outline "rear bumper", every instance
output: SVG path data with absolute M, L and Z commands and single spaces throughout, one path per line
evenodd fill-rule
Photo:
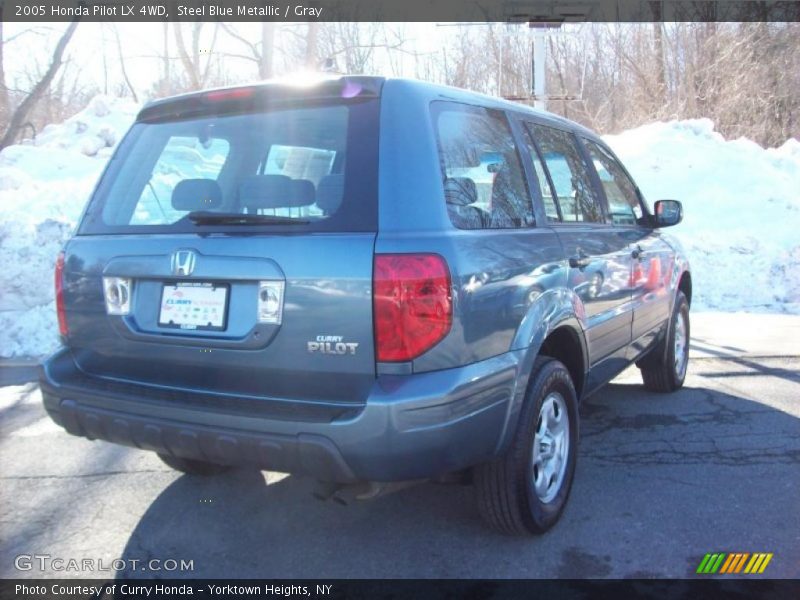
M 503 449 L 519 408 L 518 371 L 522 353 L 512 352 L 460 368 L 412 375 L 382 375 L 376 381 L 365 405 L 329 422 L 303 421 L 244 414 L 240 411 L 234 414 L 178 405 L 167 395 L 161 400 L 149 387 L 146 401 L 133 390 L 111 393 L 81 383 L 87 377 L 78 370 L 68 350 L 64 350 L 51 357 L 42 367 L 40 378 L 44 406 L 53 420 L 72 434 L 178 456 L 228 464 L 248 464 L 263 469 L 310 475 L 325 481 L 395 481 L 426 478 L 465 468 L 492 459 Z

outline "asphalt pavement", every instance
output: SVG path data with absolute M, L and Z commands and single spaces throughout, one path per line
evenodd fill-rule
M 581 447 L 572 497 L 559 525 L 542 537 L 510 538 L 493 533 L 480 520 L 472 488 L 465 485 L 421 484 L 372 501 L 346 506 L 314 499 L 311 480 L 281 474 L 240 470 L 212 478 L 188 477 L 169 470 L 153 454 L 69 436 L 49 421 L 42 408 L 32 365 L 20 362 L 0 368 L 0 572 L 0 577 L 112 577 L 114 559 L 125 559 L 125 576 L 304 578 L 401 577 L 491 578 L 592 577 L 693 577 L 701 558 L 708 552 L 768 552 L 774 555 L 763 576 L 800 578 L 800 359 L 793 345 L 800 318 L 790 317 L 751 321 L 740 315 L 694 319 L 695 343 L 685 388 L 671 396 L 644 391 L 634 367 L 581 405 Z M 71 570 L 69 559 L 90 560 L 93 569 Z M 186 561 L 186 570 L 174 570 L 172 561 Z

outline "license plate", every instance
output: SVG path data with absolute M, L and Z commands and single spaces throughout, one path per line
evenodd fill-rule
M 162 291 L 159 319 L 159 326 L 178 328 L 189 330 L 224 330 L 226 323 L 227 303 L 229 286 L 206 282 L 175 282 L 164 284 Z

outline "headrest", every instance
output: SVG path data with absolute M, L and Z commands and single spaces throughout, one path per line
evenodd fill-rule
M 316 204 L 327 215 L 332 215 L 337 211 L 342 202 L 344 189 L 344 178 L 342 174 L 331 174 L 321 178 L 317 186 L 316 195 Z
M 474 180 L 464 177 L 454 177 L 445 179 L 444 185 L 446 202 L 451 205 L 466 206 L 475 203 L 478 199 L 477 188 Z
M 312 182 L 304 179 L 293 179 L 284 175 L 271 174 L 250 176 L 243 179 L 239 186 L 239 204 L 250 209 L 296 207 L 309 206 L 315 202 L 315 190 Z
M 222 192 L 220 186 L 215 180 L 209 179 L 186 179 L 180 181 L 173 190 L 171 200 L 172 207 L 176 210 L 185 211 L 195 211 L 210 210 L 219 207 L 222 203 Z

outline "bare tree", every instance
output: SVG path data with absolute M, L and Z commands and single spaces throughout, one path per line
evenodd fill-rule
M 564 35 L 549 38 L 548 88 L 563 98 L 551 101 L 548 108 L 602 132 L 615 132 L 651 121 L 706 117 L 714 120 L 717 130 L 727 137 L 745 136 L 765 145 L 780 144 L 800 131 L 800 23 L 704 23 L 706 4 L 688 2 L 684 22 L 627 24 L 623 23 L 564 25 Z M 531 39 L 526 25 L 466 24 L 436 28 L 439 47 L 422 54 L 407 40 L 405 28 L 396 24 L 358 23 L 288 23 L 281 25 L 265 22 L 257 25 L 192 23 L 163 24 L 163 46 L 157 25 L 152 26 L 157 50 L 138 59 L 148 59 L 160 79 L 152 92 L 162 95 L 255 77 L 263 79 L 304 67 L 317 70 L 322 59 L 332 59 L 339 70 L 350 73 L 385 72 L 403 76 L 410 68 L 420 78 L 530 102 L 531 70 Z M 0 11 L 0 119 L 4 146 L 19 138 L 20 130 L 28 121 L 38 127 L 80 108 L 79 104 L 97 90 L 87 75 L 91 66 L 71 64 L 62 57 L 75 25 L 61 35 L 52 57 L 31 54 L 23 68 L 6 69 L 14 48 L 9 43 L 20 36 L 39 35 L 42 41 L 54 36 L 53 28 L 39 27 L 17 30 L 14 36 L 3 25 Z M 135 56 L 127 52 L 123 30 L 113 30 L 120 67 L 114 72 L 113 51 L 108 60 L 108 90 L 137 97 L 131 79 L 130 60 Z M 230 58 L 246 61 L 253 70 L 243 73 L 225 67 L 221 61 Z M 215 53 L 218 28 L 231 38 L 233 49 Z M 663 9 L 661 1 L 655 0 L 646 3 L 657 20 Z M 95 69 L 103 64 L 99 53 L 93 60 Z
M 49 34 L 49 28 L 41 27 L 36 27 L 24 29 L 9 37 L 5 37 L 3 29 L 3 14 L 4 4 L 0 1 L 0 124 L 5 125 L 12 102 L 10 90 L 6 81 L 5 62 L 5 54 L 8 44 L 24 36 L 36 35 L 41 36 Z
M 319 24 L 316 22 L 308 22 L 305 42 L 304 63 L 306 68 L 311 69 L 316 69 L 319 63 L 318 48 L 318 36 Z
M 115 36 L 121 73 L 125 83 L 131 94 L 134 101 L 138 103 L 139 100 L 134 87 L 131 82 L 128 75 L 125 64 L 125 58 L 119 32 L 116 26 L 112 23 L 113 32 Z
M 201 48 L 202 30 L 207 23 L 200 22 L 190 23 L 191 31 L 191 46 L 187 47 L 184 39 L 182 22 L 173 22 L 178 54 L 188 80 L 188 89 L 193 90 L 198 90 L 203 88 L 209 80 L 210 68 L 215 63 L 211 59 L 216 43 L 217 35 L 219 28 L 219 21 L 212 24 L 212 35 L 208 48 Z M 208 55 L 203 66 L 202 55 Z
M 272 78 L 274 70 L 273 63 L 275 39 L 275 23 L 265 21 L 260 23 L 260 41 L 253 41 L 229 23 L 221 23 L 220 25 L 227 34 L 241 43 L 246 48 L 247 54 L 226 54 L 229 56 L 253 62 L 257 64 L 259 80 Z
M 550 108 L 603 132 L 610 132 L 637 126 L 649 121 L 706 117 L 713 120 L 718 131 L 727 137 L 745 136 L 763 145 L 781 144 L 789 137 L 798 135 L 798 116 L 800 112 L 800 74 L 794 65 L 800 64 L 800 26 L 796 23 L 689 23 L 665 24 L 592 24 L 582 26 L 581 33 L 552 43 L 551 75 L 565 81 L 555 86 L 581 89 L 576 75 L 583 73 L 582 62 L 587 66 L 582 98 L 578 101 L 551 103 Z
M 666 77 L 664 60 L 663 23 L 661 22 L 663 17 L 663 4 L 661 0 L 650 2 L 654 20 L 653 27 L 653 33 L 654 51 L 656 66 L 656 78 L 659 95 L 663 98 L 666 92 Z
M 261 22 L 261 54 L 258 62 L 259 70 L 259 78 L 266 79 L 273 77 L 273 61 L 275 38 L 275 22 Z
M 0 150 L 12 144 L 26 121 L 28 115 L 48 88 L 62 65 L 62 61 L 65 50 L 78 25 L 78 20 L 69 23 L 65 31 L 60 38 L 55 47 L 50 64 L 43 76 L 12 113 L 4 133 L 0 141 Z

